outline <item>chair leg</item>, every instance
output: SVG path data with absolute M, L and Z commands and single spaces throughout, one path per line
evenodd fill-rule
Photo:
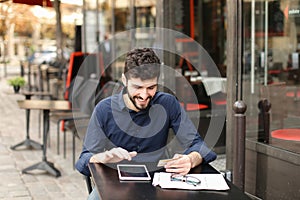
M 87 176 L 85 176 L 86 184 L 87 185 L 88 193 L 91 193 L 92 191 L 91 177 Z
M 41 124 L 42 112 L 43 111 L 39 110 L 38 123 L 38 137 L 41 138 L 41 131 L 42 133 L 41 128 Z
M 48 135 L 47 133 L 48 137 L 48 148 L 51 148 L 51 141 L 50 134 L 51 136 L 50 131 L 50 127 L 49 125 Z M 40 113 L 43 113 L 41 111 L 40 109 Z M 44 128 L 44 127 L 43 126 L 43 128 Z M 46 144 L 45 143 L 45 145 L 46 145 Z
M 76 131 L 73 131 L 72 138 L 73 145 L 72 150 L 73 154 L 72 157 L 73 155 L 73 160 L 72 165 L 73 163 L 73 168 L 75 171 L 75 152 L 76 146 L 75 148 L 76 143 L 75 145 L 76 142 L 75 141 L 76 137 L 75 139 L 76 135 L 75 137 Z
M 58 120 L 57 125 L 57 153 L 59 156 L 60 152 L 60 126 L 61 120 Z
M 64 142 L 63 140 L 64 147 L 63 145 L 64 153 L 63 151 L 64 155 L 64 158 L 66 158 L 66 131 L 64 128 L 63 134 L 63 138 Z

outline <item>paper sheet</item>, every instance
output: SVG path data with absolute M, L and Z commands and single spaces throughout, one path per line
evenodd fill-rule
M 161 188 L 172 189 L 177 189 L 198 190 L 229 190 L 229 187 L 226 182 L 222 174 L 190 174 L 190 175 L 195 177 L 202 181 L 201 182 L 200 184 L 196 186 L 184 182 L 178 181 L 171 181 L 171 173 L 161 172 L 155 172 L 153 180 L 152 185 L 156 186 L 160 186 Z
M 221 92 L 226 93 L 226 78 L 225 78 L 207 77 L 205 78 L 203 78 L 202 81 L 206 91 L 207 95 L 210 96 L 218 92 Z

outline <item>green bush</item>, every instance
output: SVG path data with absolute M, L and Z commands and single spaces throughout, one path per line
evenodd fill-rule
M 16 77 L 8 80 L 8 84 L 12 86 L 20 86 L 20 87 L 24 86 L 26 82 L 24 78 L 22 77 Z

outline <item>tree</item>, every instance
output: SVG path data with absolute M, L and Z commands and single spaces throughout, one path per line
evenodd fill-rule
M 26 6 L 19 4 L 15 4 L 11 1 L 7 1 L 3 2 L 0 1 L 0 41 L 3 41 L 5 46 L 7 42 L 7 41 L 11 35 L 9 37 L 9 28 L 14 26 L 13 35 L 16 36 L 31 37 L 34 29 L 33 24 L 38 23 L 38 19 L 33 14 L 30 9 Z M 7 52 L 8 54 L 7 50 L 13 47 L 8 46 L 3 50 L 6 51 L 2 54 L 7 55 Z
M 56 38 L 57 56 L 57 60 L 60 61 L 64 61 L 63 50 L 63 34 L 62 29 L 61 16 L 61 12 L 60 8 L 61 3 L 60 0 L 54 0 L 53 4 L 56 14 Z
M 6 62 L 5 59 L 7 53 L 6 50 L 6 41 L 8 29 L 8 26 L 10 18 L 8 17 L 9 15 L 11 4 L 11 2 L 2 2 L 0 8 L 0 25 L 1 23 L 0 30 L 0 41 L 3 41 L 4 46 L 3 53 L 3 60 L 4 64 Z

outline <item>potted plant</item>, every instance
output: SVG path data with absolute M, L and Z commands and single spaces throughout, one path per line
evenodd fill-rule
M 15 94 L 16 93 L 18 93 L 21 87 L 25 85 L 26 82 L 24 78 L 22 77 L 14 77 L 16 78 L 9 79 L 8 82 L 9 85 L 13 86 Z

